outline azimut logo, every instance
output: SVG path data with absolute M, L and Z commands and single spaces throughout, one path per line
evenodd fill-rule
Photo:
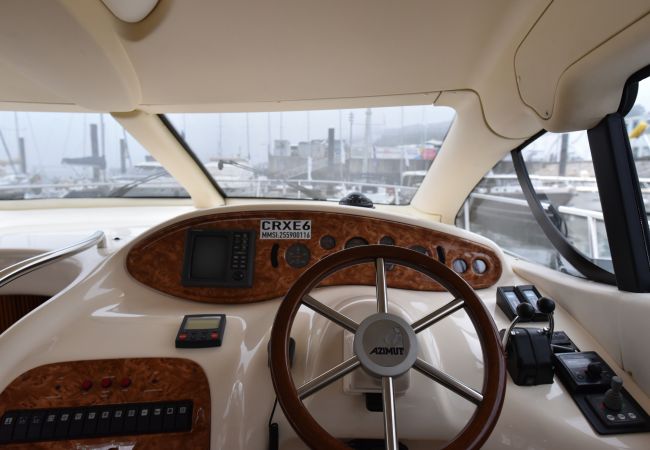
M 371 350 L 369 354 L 371 355 L 375 354 L 380 355 L 395 355 L 395 356 L 404 354 L 404 347 L 388 347 L 376 346 Z
M 384 339 L 384 343 L 388 345 L 374 347 L 369 353 L 371 355 L 375 354 L 378 355 L 388 355 L 399 356 L 404 355 L 405 350 L 403 344 L 403 338 L 401 330 L 397 327 L 393 327 L 389 333 Z

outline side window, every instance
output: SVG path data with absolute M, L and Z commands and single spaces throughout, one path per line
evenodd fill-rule
M 650 77 L 639 82 L 638 92 L 635 104 L 625 118 L 626 127 L 630 141 L 630 145 L 635 162 L 646 211 L 646 214 L 650 209 L 650 104 Z
M 557 228 L 573 246 L 602 268 L 611 271 L 612 265 L 597 185 L 586 131 L 567 133 L 547 133 L 528 145 L 522 152 L 532 183 L 546 213 Z M 478 184 L 466 200 L 456 219 L 456 225 L 492 239 L 506 251 L 519 257 L 574 275 L 580 275 L 553 247 L 536 221 L 525 199 L 516 176 L 511 156 L 507 154 Z

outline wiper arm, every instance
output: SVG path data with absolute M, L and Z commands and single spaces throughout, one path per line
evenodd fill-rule
M 143 178 L 139 179 L 118 187 L 111 191 L 108 195 L 108 197 L 122 197 L 130 191 L 136 187 L 140 185 L 161 177 L 162 175 L 167 175 L 167 171 L 163 169 L 158 171 Z
M 275 179 L 282 175 L 278 174 L 274 174 L 245 165 L 233 160 L 219 160 L 218 166 L 220 170 L 226 164 L 246 170 L 258 175 L 262 175 L 271 179 Z M 326 200 L 319 191 L 305 187 L 297 183 L 290 180 L 283 180 L 287 185 L 300 192 L 306 195 L 313 200 Z

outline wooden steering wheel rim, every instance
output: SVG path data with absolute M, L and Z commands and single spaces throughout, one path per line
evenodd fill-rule
M 497 422 L 505 396 L 506 378 L 505 356 L 500 343 L 500 338 L 491 315 L 473 290 L 459 275 L 443 264 L 427 256 L 411 250 L 395 246 L 369 245 L 342 250 L 319 261 L 302 274 L 291 287 L 279 308 L 274 321 L 271 336 L 271 376 L 280 406 L 295 431 L 309 447 L 317 450 L 350 449 L 345 444 L 332 436 L 315 421 L 298 396 L 290 371 L 288 349 L 291 328 L 302 299 L 327 276 L 341 269 L 380 258 L 412 268 L 434 279 L 449 291 L 454 297 L 464 299 L 467 313 L 474 325 L 481 345 L 484 364 L 483 400 L 477 407 L 471 419 L 456 437 L 444 449 L 449 450 L 478 449 L 486 441 Z

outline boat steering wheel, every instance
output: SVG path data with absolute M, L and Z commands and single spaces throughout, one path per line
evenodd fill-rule
M 505 359 L 497 329 L 489 313 L 475 292 L 460 276 L 443 264 L 415 251 L 395 246 L 369 245 L 342 250 L 319 261 L 301 275 L 290 288 L 276 315 L 271 334 L 271 374 L 278 401 L 287 419 L 295 431 L 310 448 L 321 450 L 343 450 L 349 448 L 319 425 L 301 401 L 360 366 L 371 375 L 381 379 L 384 417 L 384 432 L 387 450 L 398 450 L 395 404 L 394 378 L 410 370 L 414 369 L 476 405 L 475 412 L 464 428 L 446 445 L 445 450 L 478 449 L 488 438 L 498 419 L 505 395 L 506 377 Z M 292 324 L 300 305 L 305 305 L 354 334 L 353 356 L 298 388 L 294 385 L 289 366 L 289 340 Z M 481 346 L 484 364 L 484 375 L 482 392 L 477 391 L 418 357 L 417 334 L 460 309 L 464 309 L 475 327 Z M 368 262 L 375 262 L 376 279 L 377 312 L 358 323 L 318 301 L 310 295 L 311 290 L 332 273 L 354 265 Z M 411 268 L 435 280 L 454 296 L 454 300 L 412 324 L 395 315 L 388 313 L 388 302 L 385 267 L 387 262 Z M 397 344 L 386 348 L 387 340 Z

